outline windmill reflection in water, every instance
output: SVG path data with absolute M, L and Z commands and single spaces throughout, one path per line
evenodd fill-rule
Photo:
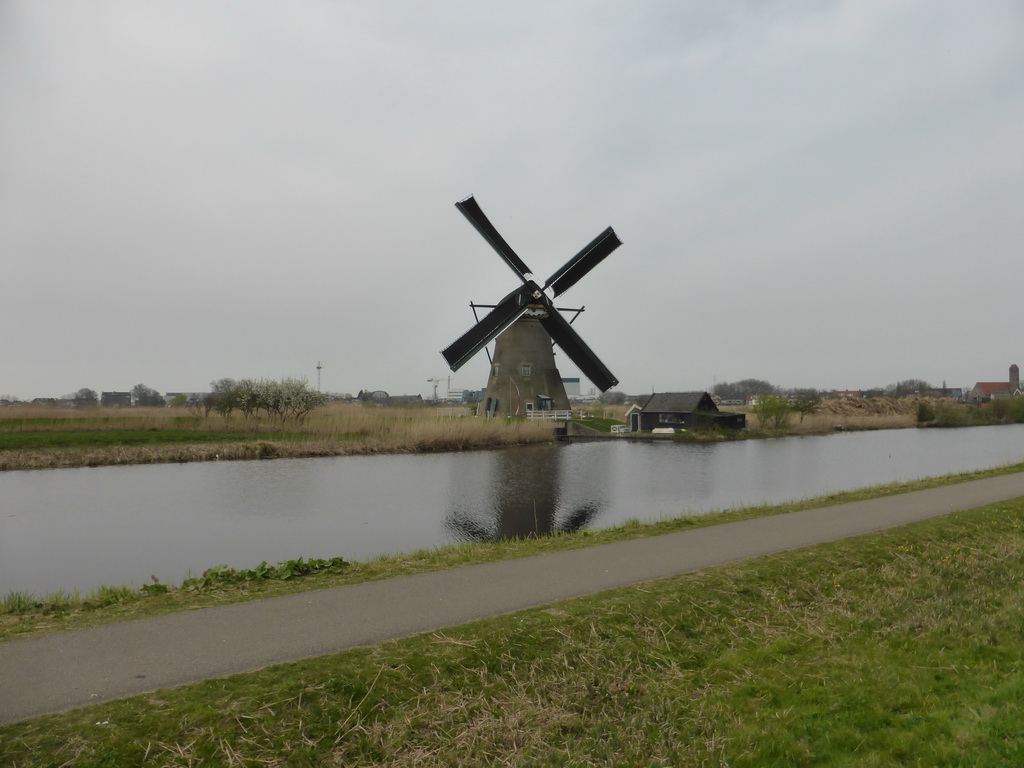
M 564 452 L 557 446 L 537 446 L 519 449 L 495 450 L 488 477 L 455 478 L 455 484 L 462 482 L 466 485 L 484 484 L 485 490 L 482 500 L 472 507 L 461 506 L 449 509 L 445 517 L 444 528 L 461 541 L 489 541 L 547 535 L 558 532 L 568 533 L 586 528 L 597 518 L 602 508 L 600 502 L 592 497 L 570 510 L 559 510 L 559 499 L 564 496 L 580 498 L 574 494 L 562 494 L 562 488 L 568 479 L 564 475 Z M 457 492 L 456 497 L 481 499 L 480 494 L 467 489 L 466 493 Z M 595 475 L 600 475 L 599 468 L 594 467 Z

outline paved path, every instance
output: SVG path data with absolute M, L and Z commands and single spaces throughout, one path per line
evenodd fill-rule
M 0 644 L 0 724 L 47 713 L 339 651 L 712 566 L 898 526 L 934 516 L 1024 496 L 1024 472 L 994 478 L 843 505 L 721 525 L 626 542 L 205 609 Z

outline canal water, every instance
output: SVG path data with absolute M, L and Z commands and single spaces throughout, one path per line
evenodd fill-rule
M 215 564 L 246 567 L 304 557 L 363 559 L 461 541 L 608 527 L 633 519 L 646 521 L 765 503 L 778 503 L 873 485 L 985 468 L 1024 461 L 1024 425 L 943 430 L 910 429 L 711 444 L 640 443 L 623 440 L 535 446 L 451 454 L 351 457 L 92 468 L 0 473 L 0 596 L 17 589 L 42 595 L 59 590 L 88 592 L 101 585 L 143 585 L 154 577 L 172 585 Z

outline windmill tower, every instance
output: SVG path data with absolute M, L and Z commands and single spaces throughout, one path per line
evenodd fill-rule
M 488 415 L 523 416 L 531 410 L 565 410 L 569 405 L 551 344 L 555 343 L 595 386 L 604 392 L 619 382 L 582 340 L 552 301 L 575 284 L 622 243 L 609 227 L 552 275 L 542 287 L 535 282 L 531 271 L 496 230 L 472 196 L 455 204 L 523 283 L 510 292 L 467 332 L 442 352 L 452 371 L 457 370 L 492 340 L 496 342 L 482 408 Z

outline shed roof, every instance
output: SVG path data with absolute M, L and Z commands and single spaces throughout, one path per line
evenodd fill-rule
M 642 410 L 646 412 L 671 413 L 691 413 L 695 411 L 706 411 L 717 412 L 717 408 L 710 396 L 707 392 L 681 392 L 677 393 L 653 393 L 643 405 Z

